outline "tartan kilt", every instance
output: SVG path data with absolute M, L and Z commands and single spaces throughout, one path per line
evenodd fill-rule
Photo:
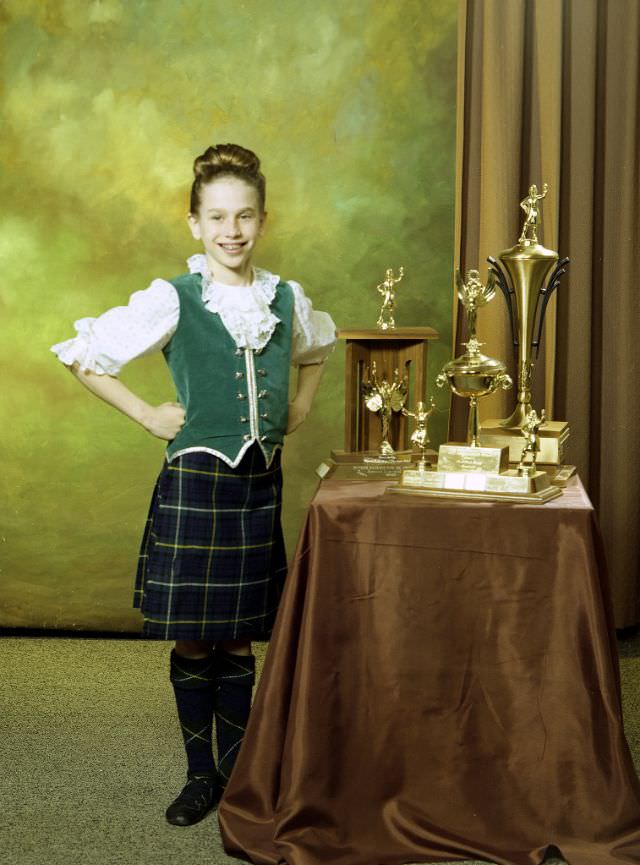
M 143 635 L 163 639 L 202 639 L 214 641 L 232 639 L 268 639 L 272 630 L 286 574 L 286 558 L 280 519 L 282 482 L 279 451 L 268 469 L 260 447 L 253 445 L 234 470 L 215 455 L 205 452 L 186 453 L 165 464 L 157 480 L 142 541 L 136 579 L 134 606 L 140 608 L 144 618 Z

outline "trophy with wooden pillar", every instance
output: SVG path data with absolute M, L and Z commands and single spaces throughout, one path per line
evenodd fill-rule
M 516 245 L 502 252 L 495 258 L 489 256 L 490 269 L 506 300 L 511 326 L 513 343 L 517 356 L 517 403 L 509 418 L 482 422 L 480 430 L 480 442 L 487 446 L 509 446 L 509 460 L 513 463 L 519 462 L 522 445 L 522 431 L 532 410 L 531 399 L 531 386 L 533 371 L 540 347 L 547 305 L 568 265 L 569 258 L 559 259 L 558 253 L 543 246 L 538 242 L 538 228 L 540 221 L 540 201 L 547 195 L 548 187 L 545 183 L 540 194 L 535 184 L 530 186 L 527 195 L 520 204 L 525 213 L 523 228 Z M 564 448 L 569 435 L 569 426 L 567 421 L 545 421 L 539 428 L 539 450 L 537 458 L 540 463 L 558 465 L 563 462 Z
M 343 478 L 395 478 L 418 457 L 410 449 L 408 415 L 403 410 L 405 406 L 415 406 L 425 398 L 428 348 L 430 342 L 439 338 L 439 333 L 430 327 L 396 327 L 395 322 L 395 287 L 405 274 L 402 267 L 397 275 L 388 267 L 384 280 L 375 288 L 383 298 L 376 328 L 338 330 L 338 338 L 346 341 L 344 450 L 331 450 L 331 458 L 321 464 L 315 472 L 323 478 L 336 474 Z M 427 452 L 426 458 L 435 457 L 435 452 Z M 387 396 L 388 410 L 382 409 Z M 375 370 L 375 384 L 371 381 Z

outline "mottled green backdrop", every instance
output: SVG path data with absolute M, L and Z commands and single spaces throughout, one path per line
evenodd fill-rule
M 237 0 L 2 0 L 0 10 L 3 38 L 2 219 L 0 224 L 3 436 L 0 625 L 127 630 L 139 628 L 139 616 L 130 609 L 131 582 L 139 539 L 154 478 L 162 462 L 163 444 L 82 390 L 48 350 L 49 344 L 73 336 L 72 321 L 121 303 L 155 277 L 184 273 L 184 259 L 196 249 L 184 221 L 193 157 L 211 143 L 235 141 L 259 152 L 268 180 L 269 229 L 255 262 L 303 283 L 317 307 L 330 311 L 340 327 L 373 327 L 378 309 L 375 287 L 387 266 L 406 267 L 397 305 L 397 323 L 435 326 L 443 340 L 431 356 L 430 378 L 449 355 L 453 240 L 456 0 Z M 342 447 L 343 351 L 338 347 L 332 358 L 311 420 L 287 442 L 285 527 L 290 553 L 316 482 L 312 471 L 332 447 Z M 147 399 L 159 402 L 175 397 L 160 354 L 127 367 L 122 380 Z M 441 395 L 436 437 L 445 435 L 447 400 Z

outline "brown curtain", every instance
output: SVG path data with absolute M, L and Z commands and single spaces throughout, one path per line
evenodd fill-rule
M 611 575 L 617 626 L 626 627 L 640 620 L 640 416 L 633 390 L 640 367 L 640 305 L 637 263 L 640 252 L 640 0 L 460 0 L 456 247 L 460 269 L 479 267 L 484 277 L 487 258 L 516 243 L 524 216 L 518 205 L 530 183 L 549 183 L 549 192 L 542 205 L 541 242 L 572 260 L 547 313 L 543 346 L 534 374 L 534 407 L 545 407 L 549 417 L 570 422 L 571 435 L 567 462 L 575 463 L 599 513 Z M 513 355 L 505 305 L 500 296 L 480 312 L 478 330 L 486 354 L 512 361 Z M 480 402 L 481 418 L 506 417 L 513 405 L 513 392 L 501 392 Z M 466 412 L 464 401 L 453 398 L 450 437 L 459 441 L 465 436 Z M 459 308 L 455 308 L 457 355 L 465 335 Z

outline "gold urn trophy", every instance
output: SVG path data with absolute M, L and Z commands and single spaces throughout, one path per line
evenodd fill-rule
M 548 187 L 545 183 L 540 194 L 536 185 L 530 185 L 527 196 L 519 204 L 526 214 L 521 234 L 516 245 L 501 252 L 496 258 L 488 257 L 491 273 L 502 292 L 507 304 L 514 347 L 517 353 L 517 400 L 514 412 L 506 419 L 486 420 L 481 424 L 479 439 L 483 446 L 508 446 L 510 463 L 519 462 L 525 425 L 532 410 L 531 399 L 531 385 L 533 372 L 540 346 L 547 305 L 568 265 L 569 258 L 559 259 L 558 253 L 543 246 L 538 240 L 538 228 L 540 221 L 540 201 L 547 195 Z M 544 420 L 539 430 L 539 450 L 537 458 L 540 463 L 558 467 L 563 463 L 565 446 L 569 435 L 568 422 Z M 563 482 L 576 470 L 570 466 L 554 470 L 554 482 Z
M 551 485 L 548 475 L 535 467 L 539 446 L 539 428 L 542 422 L 536 415 L 537 425 L 531 417 L 530 422 L 535 428 L 532 441 L 523 441 L 519 432 L 520 451 L 518 455 L 520 463 L 516 469 L 509 469 L 509 447 L 503 444 L 496 447 L 484 446 L 479 441 L 478 400 L 500 388 L 509 388 L 513 384 L 502 361 L 484 355 L 480 350 L 481 345 L 476 336 L 477 309 L 489 302 L 495 295 L 496 275 L 491 271 L 486 286 L 480 281 L 478 270 L 469 270 L 466 283 L 457 272 L 458 296 L 466 312 L 469 334 L 465 353 L 444 366 L 436 381 L 437 386 L 448 385 L 455 395 L 469 399 L 470 405 L 467 439 L 465 444 L 451 443 L 441 445 L 435 470 L 428 468 L 422 460 L 416 468 L 405 469 L 397 486 L 389 487 L 388 492 L 445 497 L 479 498 L 489 500 L 542 503 L 560 495 L 562 491 Z M 528 453 L 533 456 L 531 465 L 525 464 Z

